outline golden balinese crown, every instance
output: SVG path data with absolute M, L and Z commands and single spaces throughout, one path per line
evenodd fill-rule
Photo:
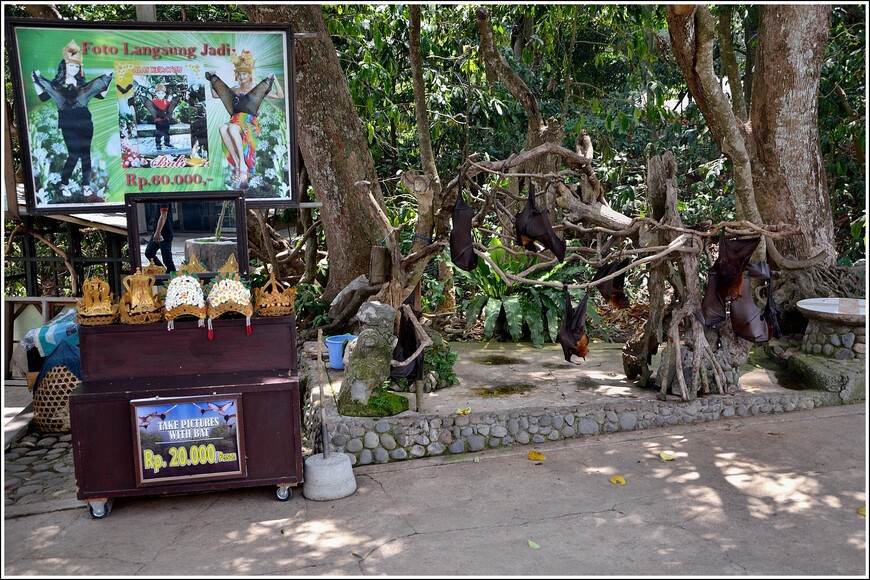
M 77 300 L 77 323 L 84 325 L 104 325 L 114 323 L 118 317 L 118 305 L 113 303 L 113 295 L 110 291 L 108 283 L 99 276 L 94 276 L 84 281 L 82 289 L 82 298 Z
M 143 274 L 138 267 L 135 274 L 124 278 L 123 282 L 125 289 L 120 301 L 120 318 L 122 324 L 144 324 L 159 321 L 163 316 L 162 311 L 163 305 L 161 300 L 154 295 L 155 278 L 151 275 Z
M 237 54 L 234 48 L 230 59 L 234 67 L 234 73 L 244 72 L 253 73 L 253 69 L 255 64 L 255 60 L 249 50 L 243 50 L 240 56 Z
M 294 314 L 294 298 L 296 293 L 296 289 L 291 287 L 281 290 L 281 286 L 275 278 L 274 274 L 270 269 L 269 276 L 269 281 L 261 288 L 254 288 L 256 314 L 260 316 L 281 316 Z
M 67 63 L 81 65 L 83 61 L 82 51 L 80 46 L 76 44 L 75 40 L 73 39 L 62 49 L 63 60 Z
M 251 299 L 251 293 L 250 289 L 243 279 L 238 271 L 238 265 L 235 254 L 231 254 L 225 263 L 219 270 L 219 274 L 206 286 L 207 296 L 207 315 L 208 337 L 211 341 L 214 337 L 212 321 L 229 312 L 236 312 L 246 317 L 246 334 L 251 335 L 250 319 L 254 311 Z
M 153 258 L 149 260 L 149 264 L 143 268 L 142 273 L 147 276 L 152 275 L 161 275 L 166 273 L 166 266 L 159 266 L 155 264 Z

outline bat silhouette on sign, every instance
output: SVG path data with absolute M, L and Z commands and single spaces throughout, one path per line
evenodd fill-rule
M 573 355 L 585 358 L 588 353 L 588 337 L 586 333 L 586 312 L 589 295 L 588 291 L 579 303 L 576 309 L 572 306 L 570 294 L 566 284 L 563 288 L 565 300 L 565 313 L 562 325 L 557 335 L 557 340 L 561 345 L 566 362 L 570 362 Z
M 451 261 L 458 267 L 466 271 L 472 271 L 478 264 L 478 257 L 473 248 L 472 225 L 472 220 L 475 214 L 474 209 L 465 204 L 462 191 L 463 183 L 463 176 L 461 172 L 458 177 L 457 190 L 457 196 L 452 215 L 452 230 L 449 237 Z
M 750 257 L 760 242 L 760 238 L 726 240 L 723 229 L 719 239 L 719 254 L 708 274 L 708 283 L 702 301 L 701 311 L 695 314 L 703 324 L 709 327 L 723 322 L 726 318 L 725 304 L 727 300 L 735 301 L 739 299 L 743 292 L 743 280 Z
M 147 430 L 151 423 L 157 419 L 164 420 L 170 414 L 172 410 L 179 405 L 175 405 L 162 413 L 154 412 L 148 414 L 143 416 L 139 416 L 140 428 L 143 428 Z
M 529 183 L 528 200 L 526 205 L 515 217 L 516 242 L 529 251 L 538 251 L 535 242 L 539 243 L 552 252 L 561 263 L 564 259 L 566 248 L 566 242 L 557 236 L 549 220 L 549 211 L 545 208 L 537 208 L 535 198 L 535 184 Z
M 237 113 L 247 113 L 253 115 L 257 115 L 261 102 L 272 89 L 275 78 L 271 75 L 260 82 L 256 85 L 246 94 L 237 94 L 218 76 L 209 72 L 205 72 L 206 79 L 210 81 L 212 87 L 228 112 L 231 116 Z
M 618 309 L 630 308 L 630 304 L 624 292 L 625 272 L 619 275 L 598 285 L 598 289 L 611 306 Z M 600 267 L 592 278 L 594 282 L 609 275 L 616 271 L 626 267 L 630 261 L 629 257 L 619 261 L 613 261 Z
M 108 89 L 114 73 L 103 74 L 80 86 L 64 85 L 47 80 L 35 72 L 32 76 L 33 80 L 44 90 L 60 109 L 76 106 L 86 107 L 91 98 L 95 97 L 100 99 L 104 98 L 103 94 Z

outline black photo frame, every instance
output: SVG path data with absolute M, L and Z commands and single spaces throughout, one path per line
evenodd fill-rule
M 229 204 L 234 222 L 232 236 L 235 242 L 234 250 L 240 275 L 247 278 L 249 271 L 249 264 L 246 222 L 246 201 L 241 192 L 218 192 L 151 194 L 128 194 L 125 198 L 130 256 L 133 270 L 139 269 L 143 271 L 149 264 L 143 256 L 149 239 L 154 233 L 154 228 L 159 209 L 149 215 L 148 209 L 167 203 L 172 206 L 171 219 L 180 227 L 172 242 L 176 269 L 182 264 L 182 256 L 191 253 L 187 243 L 189 239 L 208 238 L 215 228 L 215 216 L 219 220 L 222 214 L 226 223 L 226 214 L 220 211 L 223 204 Z M 221 264 L 202 264 L 207 267 L 206 271 L 198 274 L 198 278 L 206 280 L 216 276 Z M 171 271 L 164 274 L 153 274 L 158 283 L 171 278 Z M 195 214 L 189 221 L 186 214 Z M 162 252 L 158 251 L 157 257 L 162 259 Z M 208 224 L 197 228 L 196 223 Z M 191 204 L 187 209 L 184 204 Z
M 220 190 L 239 191 L 251 207 L 298 207 L 298 200 L 294 46 L 293 30 L 286 24 L 103 21 L 99 22 L 28 19 L 6 19 L 6 33 L 10 48 L 9 61 L 21 148 L 23 182 L 28 214 L 61 214 L 122 211 L 126 194 L 188 194 Z M 72 101 L 82 101 L 86 107 L 73 107 Z M 243 107 L 238 96 L 249 95 Z

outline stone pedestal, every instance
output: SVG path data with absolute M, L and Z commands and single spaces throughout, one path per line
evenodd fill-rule
M 862 299 L 832 298 L 818 298 L 798 301 L 797 308 L 809 321 L 802 341 L 801 350 L 805 353 L 843 360 L 858 358 L 863 359 L 866 353 L 866 333 L 865 329 L 866 301 Z
M 228 258 L 237 251 L 238 245 L 236 238 L 222 238 L 221 241 L 216 241 L 212 238 L 201 238 L 197 239 L 185 240 L 185 261 L 189 261 L 191 256 L 195 255 L 206 268 L 210 272 L 216 272 L 220 267 L 224 265 Z

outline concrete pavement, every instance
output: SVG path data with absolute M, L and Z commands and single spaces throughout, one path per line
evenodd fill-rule
M 4 576 L 57 575 L 174 576 L 236 575 L 327 576 L 376 575 L 401 576 L 599 576 L 603 575 L 684 576 L 867 576 L 867 520 L 857 512 L 866 505 L 866 406 L 860 404 L 820 408 L 794 413 L 725 419 L 715 422 L 619 433 L 455 456 L 355 467 L 358 490 L 347 498 L 325 502 L 306 500 L 298 487 L 289 502 L 276 502 L 273 487 L 159 497 L 117 499 L 109 517 L 94 521 L 82 504 L 43 510 L 33 503 L 27 511 L 5 512 Z M 544 454 L 542 462 L 528 459 L 531 449 Z M 613 475 L 622 475 L 626 485 L 611 484 Z M 672 462 L 659 458 L 661 450 L 673 454 Z

